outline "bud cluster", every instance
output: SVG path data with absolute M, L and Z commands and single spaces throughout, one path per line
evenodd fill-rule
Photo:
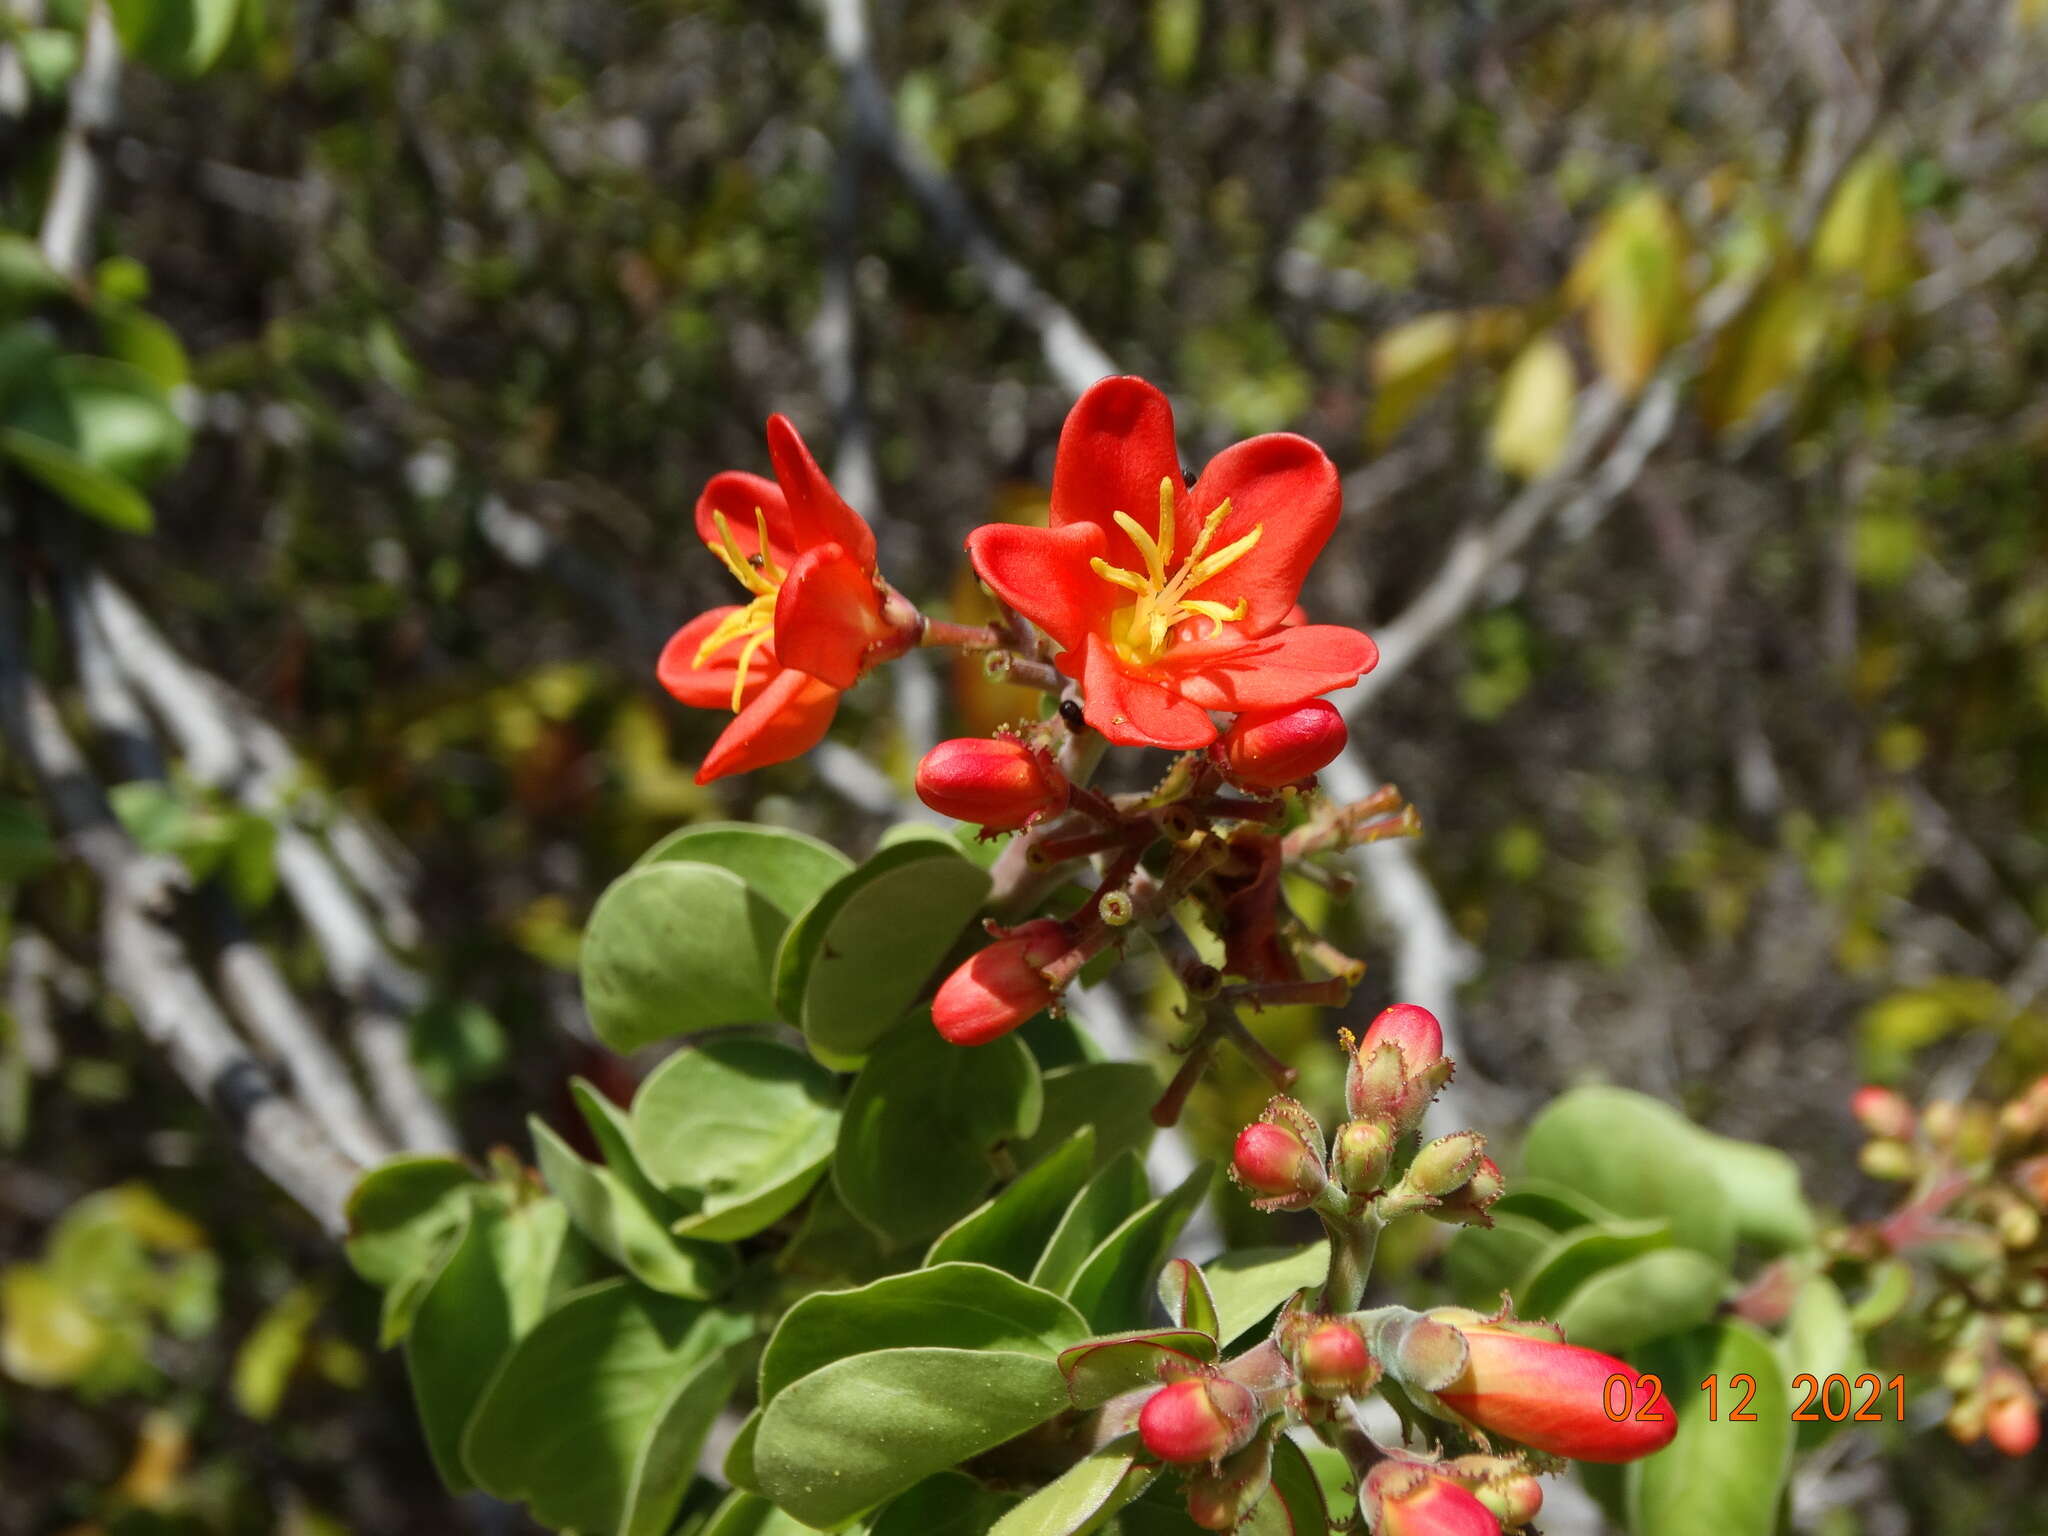
M 2040 1078 L 2004 1102 L 1940 1099 L 1917 1107 L 1893 1089 L 1866 1084 L 1850 1098 L 1850 1112 L 1867 1135 L 1858 1163 L 1869 1176 L 1906 1186 L 1901 1202 L 1887 1217 L 1841 1231 L 1832 1240 L 1839 1257 L 1853 1263 L 1899 1267 L 1922 1278 L 1913 1308 L 1894 1319 L 1893 1331 L 1912 1356 L 1938 1361 L 1939 1380 L 1953 1395 L 1946 1423 L 1951 1436 L 1966 1445 L 1983 1440 L 2010 1457 L 2027 1455 L 2040 1440 L 2041 1398 L 2048 1393 L 2048 1152 L 2048 1077 Z

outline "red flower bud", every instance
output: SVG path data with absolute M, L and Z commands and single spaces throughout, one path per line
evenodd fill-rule
M 914 787 L 921 801 L 937 812 L 994 832 L 1012 831 L 1066 807 L 1071 787 L 1047 754 L 1008 737 L 950 739 L 930 749 L 918 766 Z
M 1630 1462 L 1663 1449 L 1677 1432 L 1677 1416 L 1668 1399 L 1661 1394 L 1653 1404 L 1643 1397 L 1638 1373 L 1621 1360 L 1601 1352 L 1486 1324 L 1461 1325 L 1469 1352 L 1464 1372 L 1437 1394 L 1442 1402 L 1479 1427 L 1545 1452 L 1576 1460 L 1604 1463 Z M 1609 1416 L 1610 1392 L 1617 1403 L 1625 1386 L 1628 1406 L 1619 1421 Z
M 1149 1452 L 1164 1461 L 1177 1464 L 1215 1463 L 1247 1444 L 1257 1427 L 1259 1416 L 1257 1397 L 1241 1384 L 1222 1378 L 1191 1377 L 1165 1385 L 1147 1399 L 1139 1414 L 1139 1434 Z
M 1395 1004 L 1382 1011 L 1368 1027 L 1359 1048 L 1361 1055 L 1368 1055 L 1381 1043 L 1391 1041 L 1401 1047 L 1404 1065 L 1410 1074 L 1419 1073 L 1442 1057 L 1442 1032 L 1440 1024 L 1428 1010 L 1414 1004 Z
M 1362 1395 L 1378 1383 L 1382 1370 L 1357 1329 L 1349 1323 L 1335 1320 L 1323 1323 L 1303 1338 L 1294 1350 L 1294 1363 L 1301 1385 L 1315 1396 L 1331 1399 Z
M 1501 1536 L 1501 1524 L 1470 1491 L 1427 1467 L 1413 1462 L 1387 1461 L 1378 1465 L 1367 1479 L 1360 1495 L 1367 1510 L 1375 1513 L 1375 1536 Z
M 1063 925 L 1054 919 L 1040 919 L 1024 924 L 969 958 L 941 984 L 932 1004 L 932 1022 L 942 1036 L 955 1045 L 979 1045 L 1004 1035 L 1050 1005 L 1054 992 L 1041 969 L 1066 951 L 1071 941 Z
M 1298 1194 L 1312 1195 L 1320 1191 L 1325 1181 L 1320 1159 L 1295 1131 L 1278 1124 L 1262 1121 L 1247 1126 L 1236 1140 L 1231 1171 L 1240 1185 L 1257 1194 L 1278 1199 Z
M 1986 1385 L 1985 1396 L 1987 1403 L 1984 1425 L 1985 1435 L 1996 1449 L 2009 1457 L 2021 1457 L 2030 1453 L 2039 1442 L 2041 1431 L 2039 1404 L 2023 1375 L 2008 1366 L 2000 1369 Z
M 1891 1089 L 1874 1085 L 1864 1085 L 1851 1096 L 1850 1105 L 1851 1113 L 1861 1126 L 1873 1136 L 1903 1141 L 1912 1139 L 1916 1130 L 1916 1118 L 1911 1106 L 1903 1096 Z
M 1247 788 L 1276 790 L 1305 779 L 1332 761 L 1345 747 L 1349 734 L 1339 711 L 1325 700 L 1314 699 L 1288 709 L 1240 714 L 1210 750 L 1211 759 L 1231 781 Z

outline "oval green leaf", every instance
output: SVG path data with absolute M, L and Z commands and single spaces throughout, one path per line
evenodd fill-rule
M 541 1172 L 550 1188 L 560 1197 L 577 1229 L 596 1247 L 644 1284 L 670 1295 L 703 1300 L 730 1284 L 738 1266 L 735 1254 L 723 1246 L 673 1237 L 661 1216 L 649 1208 L 611 1168 L 587 1163 L 536 1116 L 529 1123 Z
M 1792 1404 L 1771 1342 L 1747 1324 L 1723 1322 L 1675 1336 L 1643 1350 L 1633 1364 L 1662 1378 L 1679 1415 L 1678 1434 L 1667 1449 L 1627 1468 L 1625 1498 L 1632 1536 L 1771 1536 L 1776 1531 L 1779 1503 L 1789 1468 L 1793 1439 Z M 1754 1422 L 1710 1419 L 1692 1388 L 1710 1375 L 1726 1386 L 1739 1373 L 1755 1379 Z
M 1028 1276 L 1073 1197 L 1088 1177 L 1094 1161 L 1094 1129 L 1084 1126 L 1045 1159 L 1030 1167 L 1005 1189 L 947 1229 L 934 1241 L 926 1256 L 927 1265 L 955 1261 L 987 1264 L 1022 1278 Z
M 1712 1319 L 1728 1282 L 1726 1273 L 1708 1257 L 1693 1250 L 1673 1247 L 1648 1252 L 1586 1278 L 1550 1318 L 1565 1329 L 1568 1341 L 1614 1354 L 1625 1354 L 1662 1335 L 1687 1331 Z
M 662 862 L 692 862 L 724 868 L 737 875 L 792 922 L 837 880 L 855 868 L 849 858 L 831 845 L 801 832 L 753 823 L 717 822 L 684 826 L 660 839 L 635 861 L 635 868 Z

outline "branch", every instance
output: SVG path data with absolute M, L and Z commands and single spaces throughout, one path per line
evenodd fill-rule
M 0 733 L 35 775 L 76 853 L 101 881 L 102 935 L 108 981 L 130 1007 L 144 1035 L 165 1054 L 190 1089 L 222 1117 L 244 1155 L 333 1234 L 345 1230 L 344 1205 L 362 1167 L 335 1147 L 317 1122 L 245 1047 L 192 966 L 167 916 L 177 881 L 175 871 L 140 852 L 115 820 L 88 766 L 66 731 L 56 707 L 28 671 L 14 591 L 0 582 Z
M 58 272 L 74 280 L 83 280 L 91 256 L 92 232 L 103 190 L 104 170 L 99 161 L 97 141 L 112 127 L 118 103 L 121 62 L 119 42 L 106 0 L 93 0 L 86 22 L 82 61 L 71 86 L 67 122 L 59 148 L 57 167 L 40 228 L 39 243 L 46 261 Z

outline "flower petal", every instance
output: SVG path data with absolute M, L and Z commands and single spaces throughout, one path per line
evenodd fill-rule
M 657 663 L 657 678 L 661 685 L 683 704 L 700 708 L 731 709 L 736 663 L 745 641 L 738 638 L 728 641 L 699 668 L 693 661 L 706 636 L 723 620 L 740 610 L 737 604 L 710 609 L 689 621 L 666 642 Z M 742 705 L 756 697 L 778 670 L 772 638 L 756 651 L 742 695 Z
M 1183 642 L 1168 653 L 1163 670 L 1171 671 L 1174 686 L 1183 696 L 1205 709 L 1236 711 L 1281 709 L 1351 685 L 1376 664 L 1379 652 L 1371 639 L 1360 631 L 1334 625 L 1301 625 L 1280 629 L 1262 637 L 1230 644 L 1228 640 Z
M 1087 636 L 1101 629 L 1123 593 L 1094 573 L 1088 562 L 1104 552 L 1104 536 L 1096 524 L 1085 522 L 1062 528 L 1042 528 L 1005 524 L 986 524 L 969 534 L 966 545 L 976 572 L 1000 597 L 1068 650 L 1079 650 Z
M 810 547 L 792 563 L 777 596 L 774 622 L 777 651 L 783 665 L 797 668 L 844 690 L 860 678 L 869 647 L 890 634 L 881 614 L 881 595 L 873 580 L 839 544 L 828 542 Z
M 796 548 L 801 551 L 827 541 L 837 543 L 854 558 L 862 570 L 872 576 L 876 567 L 876 544 L 871 528 L 841 497 L 816 462 L 792 423 L 779 413 L 769 418 L 766 431 L 771 459 L 777 479 L 787 496 Z
M 1263 634 L 1284 623 L 1308 571 L 1336 527 L 1341 511 L 1341 486 L 1335 466 L 1315 443 L 1294 434 L 1271 434 L 1242 441 L 1212 458 L 1186 500 L 1181 523 L 1184 549 L 1191 548 L 1203 518 L 1228 498 L 1232 509 L 1209 544 L 1218 550 L 1261 527 L 1258 543 L 1223 572 L 1195 591 L 1198 597 L 1232 603 L 1243 597 L 1249 606 L 1241 625 L 1248 634 Z
M 713 476 L 699 496 L 695 510 L 695 528 L 700 539 L 710 548 L 719 548 L 720 538 L 713 515 L 723 513 L 737 550 L 748 559 L 760 553 L 756 514 L 757 508 L 767 522 L 771 554 L 778 565 L 787 568 L 796 551 L 787 502 L 778 484 L 761 476 L 739 471 L 726 471 Z
M 1106 542 L 1105 557 L 1117 567 L 1144 570 L 1143 556 L 1113 518 L 1116 511 L 1125 512 L 1150 534 L 1158 528 L 1161 480 L 1170 481 L 1176 506 L 1184 517 L 1185 490 L 1170 404 L 1156 387 L 1137 377 L 1118 376 L 1101 379 L 1082 394 L 1065 419 L 1056 454 L 1049 520 L 1055 530 L 1088 522 L 1102 529 Z
M 811 749 L 823 738 L 836 711 L 840 691 L 803 672 L 786 667 L 775 674 L 759 695 L 732 720 L 707 754 L 694 777 L 699 784 L 792 759 Z
M 1218 736 L 1216 728 L 1203 708 L 1181 697 L 1160 683 L 1124 666 L 1109 643 L 1092 634 L 1087 639 L 1084 660 L 1085 719 L 1114 744 L 1189 749 L 1206 746 Z

